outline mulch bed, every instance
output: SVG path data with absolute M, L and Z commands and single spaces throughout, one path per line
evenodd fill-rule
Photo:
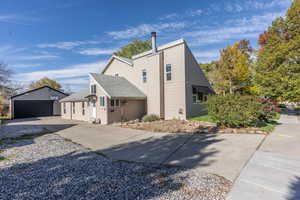
M 162 120 L 150 122 L 139 122 L 135 120 L 136 121 L 132 121 L 121 123 L 120 127 L 149 131 L 154 132 L 177 133 L 201 133 L 224 134 L 262 134 L 266 135 L 269 133 L 263 131 L 258 128 L 225 128 L 219 127 L 214 123 L 198 121 L 184 120 Z

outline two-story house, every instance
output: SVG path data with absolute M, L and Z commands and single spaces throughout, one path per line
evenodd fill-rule
M 157 47 L 156 44 L 156 33 L 152 31 L 152 50 L 136 55 L 129 59 L 113 55 L 107 63 L 101 73 L 90 73 L 90 88 L 74 94 L 61 100 L 62 114 L 62 118 L 90 121 L 95 121 L 103 124 L 107 124 L 124 120 L 130 120 L 140 118 L 146 114 L 155 114 L 159 116 L 163 119 L 186 119 L 190 117 L 201 115 L 204 109 L 202 102 L 206 101 L 207 95 L 214 93 L 212 88 L 199 66 L 197 61 L 184 40 L 182 39 Z

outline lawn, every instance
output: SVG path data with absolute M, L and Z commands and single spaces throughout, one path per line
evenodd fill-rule
M 8 116 L 0 116 L 0 120 L 10 120 L 10 117 Z
M 274 120 L 279 120 L 280 116 L 279 112 L 274 118 L 275 119 L 271 121 L 267 123 L 268 122 L 261 122 L 256 124 L 251 128 L 258 128 L 262 131 L 267 132 L 272 132 L 278 123 Z M 202 115 L 204 116 L 199 116 L 191 118 L 189 118 L 189 120 L 196 121 L 200 121 L 216 123 L 219 121 L 213 119 L 210 115 Z

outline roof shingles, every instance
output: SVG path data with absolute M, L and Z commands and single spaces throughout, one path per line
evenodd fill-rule
M 106 75 L 94 73 L 91 73 L 91 75 L 105 91 L 110 97 L 115 98 L 140 98 L 145 99 L 146 95 L 142 92 L 135 86 L 132 84 L 126 79 L 122 77 Z

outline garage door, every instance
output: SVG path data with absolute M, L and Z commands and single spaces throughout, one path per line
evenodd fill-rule
M 14 117 L 17 118 L 37 117 L 46 116 L 52 116 L 53 114 L 53 101 L 43 100 L 18 100 L 14 101 Z

